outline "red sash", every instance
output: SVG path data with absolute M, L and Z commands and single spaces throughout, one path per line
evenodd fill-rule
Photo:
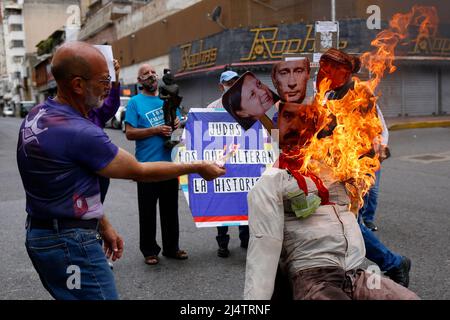
M 318 190 L 319 197 L 321 198 L 321 205 L 325 205 L 334 204 L 329 201 L 329 192 L 328 190 L 320 178 L 311 173 L 305 174 L 307 175 L 302 175 L 299 170 L 302 165 L 303 161 L 298 158 L 289 158 L 283 152 L 280 156 L 278 161 L 280 169 L 287 169 L 293 175 L 297 182 L 300 189 L 304 191 L 305 195 L 308 195 L 308 190 L 305 178 L 305 176 L 310 178 L 315 184 Z

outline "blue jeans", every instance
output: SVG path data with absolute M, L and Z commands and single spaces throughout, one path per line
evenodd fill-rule
M 377 264 L 380 267 L 381 271 L 387 271 L 394 267 L 399 267 L 403 257 L 393 252 L 388 248 L 377 238 L 373 232 L 362 223 L 361 215 L 359 215 L 358 220 L 364 241 L 366 249 L 366 258 Z
M 38 273 L 42 284 L 53 297 L 58 300 L 116 300 L 118 297 L 113 274 L 108 264 L 102 248 L 102 240 L 97 231 L 85 229 L 50 230 L 44 229 L 28 229 L 26 235 L 26 249 L 35 269 Z
M 363 221 L 372 222 L 374 221 L 374 218 L 377 207 L 377 203 L 379 188 L 381 173 L 381 167 L 375 174 L 375 179 L 376 179 L 374 184 L 365 196 L 364 199 L 364 203 L 363 207 L 359 210 L 359 215 L 362 216 Z

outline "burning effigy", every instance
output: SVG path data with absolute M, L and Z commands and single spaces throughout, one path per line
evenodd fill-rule
M 378 98 L 376 90 L 386 72 L 393 73 L 397 69 L 394 65 L 396 47 L 405 44 L 409 29 L 413 27 L 418 27 L 418 39 L 432 36 L 437 32 L 438 18 L 435 7 L 414 6 L 410 12 L 404 14 L 400 13 L 394 15 L 389 24 L 389 28 L 380 32 L 371 43 L 375 50 L 363 53 L 359 58 L 354 57 L 345 61 L 338 50 L 332 49 L 322 56 L 316 87 L 317 91 L 313 103 L 313 107 L 307 108 L 305 117 L 310 120 L 310 125 L 315 127 L 315 135 L 305 143 L 294 150 L 284 151 L 284 157 L 290 161 L 290 171 L 297 171 L 303 175 L 317 177 L 321 177 L 324 166 L 331 171 L 334 178 L 339 181 L 344 182 L 352 200 L 352 211 L 356 213 L 363 203 L 363 197 L 374 183 L 375 172 L 380 168 L 380 156 L 378 151 L 380 134 L 382 129 L 380 120 L 377 115 L 376 105 Z M 348 63 L 352 75 L 357 73 L 360 67 L 368 71 L 370 76 L 369 80 L 361 80 L 356 74 L 352 77 L 351 85 L 338 96 L 333 97 L 329 96 L 339 84 L 339 79 L 335 78 L 336 65 L 332 64 L 337 61 L 343 64 Z M 296 163 L 296 168 L 291 164 Z

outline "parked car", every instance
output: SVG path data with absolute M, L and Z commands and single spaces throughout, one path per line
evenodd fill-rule
M 126 128 L 125 121 L 125 117 L 127 106 L 125 105 L 122 109 L 120 114 L 121 128 L 122 132 L 124 132 L 125 134 Z
M 5 105 L 3 108 L 2 112 L 2 116 L 4 117 L 9 116 L 14 116 L 14 109 L 13 107 L 9 105 Z
M 22 118 L 26 117 L 26 116 L 29 112 L 36 104 L 36 102 L 34 101 L 20 101 L 19 105 L 20 115 Z
M 109 124 L 112 128 L 117 129 L 121 129 L 124 131 L 123 121 L 125 116 L 126 107 L 130 98 L 131 97 L 127 97 L 123 96 L 124 97 L 120 97 L 120 105 L 115 115 L 109 122 Z

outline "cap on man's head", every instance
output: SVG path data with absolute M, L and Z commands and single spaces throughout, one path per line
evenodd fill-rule
M 221 84 L 225 82 L 227 82 L 234 78 L 239 78 L 239 76 L 236 72 L 229 70 L 224 72 L 223 72 L 220 77 L 220 82 Z

